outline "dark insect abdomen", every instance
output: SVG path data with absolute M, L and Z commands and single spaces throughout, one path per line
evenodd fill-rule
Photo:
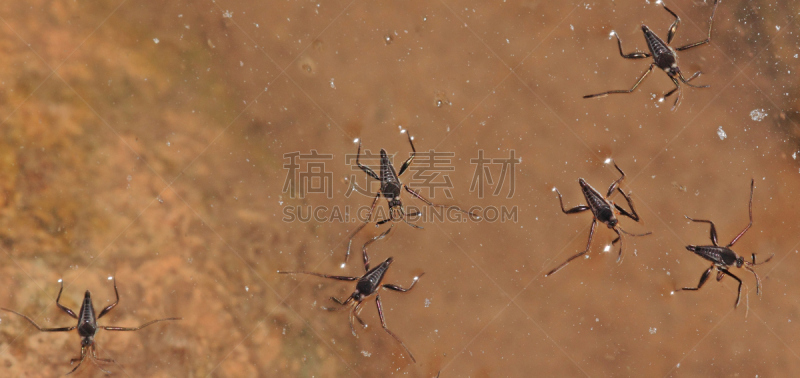
M 735 265 L 737 257 L 733 251 L 725 247 L 711 246 L 694 246 L 691 251 L 704 258 L 716 264 L 731 266 Z
M 659 68 L 664 69 L 672 67 L 676 62 L 676 55 L 669 46 L 649 29 L 645 26 L 642 26 L 646 41 L 656 64 Z
M 363 277 L 359 280 L 356 286 L 356 290 L 365 295 L 369 295 L 374 293 L 379 286 L 382 280 L 384 275 L 388 268 L 388 264 L 382 263 L 373 269 L 369 272 Z

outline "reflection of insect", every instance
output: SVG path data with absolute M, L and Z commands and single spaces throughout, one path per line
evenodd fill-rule
M 77 328 L 79 336 L 81 337 L 81 356 L 70 361 L 71 365 L 78 360 L 78 365 L 66 374 L 71 374 L 79 368 L 89 352 L 92 361 L 106 374 L 111 373 L 99 367 L 98 362 L 107 363 L 114 363 L 113 359 L 101 359 L 97 357 L 95 346 L 94 337 L 99 328 L 111 331 L 134 331 L 139 330 L 157 322 L 169 320 L 181 320 L 181 318 L 167 318 L 154 320 L 146 323 L 138 327 L 133 328 L 110 326 L 98 326 L 97 321 L 112 310 L 119 302 L 119 296 L 115 280 L 114 285 L 116 297 L 116 301 L 102 310 L 99 315 L 95 316 L 95 312 L 91 298 L 91 294 L 87 289 L 78 315 L 72 310 L 64 306 L 59 303 L 63 288 L 63 281 L 56 302 L 57 306 L 71 317 L 78 320 L 77 326 L 54 328 L 42 328 L 29 317 L 15 311 L 4 308 L 0 308 L 2 310 L 16 314 L 24 318 L 40 331 L 45 332 L 64 332 L 71 331 Z
M 615 168 L 623 175 L 611 184 L 605 197 L 599 192 L 588 184 L 583 178 L 579 178 L 579 183 L 588 205 L 580 205 L 568 210 L 564 208 L 561 192 L 554 188 L 558 196 L 562 211 L 566 214 L 580 213 L 587 210 L 591 210 L 593 214 L 593 218 L 586 249 L 572 256 L 560 265 L 545 275 L 547 276 L 552 275 L 572 261 L 588 252 L 591 244 L 596 227 L 598 221 L 605 224 L 617 234 L 617 238 L 612 241 L 612 245 L 619 241 L 620 245 L 618 257 L 617 261 L 620 261 L 623 247 L 621 232 L 631 236 L 643 236 L 651 234 L 651 232 L 640 234 L 631 234 L 622 229 L 618 224 L 614 209 L 620 214 L 629 217 L 638 223 L 639 217 L 635 210 L 631 198 L 622 191 L 619 187 L 620 182 L 625 178 L 624 172 L 614 163 Z M 615 190 L 622 194 L 631 209 L 630 213 L 611 201 L 609 197 L 613 194 Z
M 346 263 L 349 258 L 353 237 L 367 225 L 371 220 L 373 211 L 381 195 L 386 198 L 389 206 L 389 218 L 384 219 L 377 222 L 375 226 L 379 226 L 387 222 L 399 219 L 411 226 L 415 228 L 422 229 L 422 227 L 408 222 L 400 197 L 401 188 L 403 188 L 412 195 L 429 206 L 449 209 L 453 209 L 466 214 L 474 220 L 479 220 L 480 217 L 470 212 L 465 211 L 455 206 L 451 206 L 434 204 L 406 185 L 401 183 L 399 178 L 409 167 L 415 156 L 416 152 L 412 140 L 413 139 L 409 134 L 408 139 L 412 149 L 412 154 L 402 165 L 399 173 L 396 173 L 394 168 L 385 150 L 380 149 L 380 175 L 378 175 L 370 168 L 361 164 L 359 160 L 361 148 L 361 141 L 359 144 L 356 162 L 357 166 L 368 175 L 374 179 L 380 181 L 381 185 L 380 190 L 376 193 L 365 222 L 358 227 L 350 234 L 349 239 L 348 248 L 345 260 Z M 417 211 L 415 214 L 408 214 L 408 216 L 417 216 L 421 213 Z
M 684 51 L 710 42 L 712 26 L 715 12 L 719 1 L 715 0 L 709 24 L 708 37 L 704 40 L 676 48 L 669 47 L 681 19 L 662 2 L 663 8 L 676 18 L 669 29 L 666 43 L 646 26 L 642 24 L 642 28 L 650 53 L 641 52 L 637 51 L 629 54 L 622 53 L 621 40 L 616 33 L 612 32 L 617 39 L 620 55 L 627 59 L 641 59 L 653 57 L 653 62 L 630 90 L 614 90 L 596 94 L 587 95 L 583 98 L 603 97 L 610 94 L 619 93 L 632 93 L 652 71 L 655 66 L 664 70 L 673 82 L 676 88 L 664 95 L 665 99 L 678 90 L 677 98 L 671 110 L 677 109 L 681 99 L 680 82 L 695 88 L 707 88 L 709 85 L 697 86 L 688 83 L 700 75 L 700 70 L 687 79 L 683 75 L 677 64 L 677 51 Z
M 353 318 L 357 319 L 362 326 L 367 327 L 366 323 L 361 319 L 359 315 L 363 301 L 375 293 L 377 308 L 382 327 L 404 348 L 413 362 L 417 362 L 410 351 L 397 335 L 388 329 L 384 317 L 380 295 L 377 294 L 378 289 L 382 287 L 391 290 L 401 292 L 408 292 L 414 287 L 423 273 L 413 279 L 412 283 L 407 289 L 393 284 L 381 284 L 386 273 L 393 260 L 392 256 L 371 270 L 370 271 L 369 260 L 366 250 L 368 245 L 377 240 L 381 239 L 392 230 L 391 226 L 387 231 L 371 239 L 365 243 L 362 249 L 366 274 L 360 277 L 338 276 L 303 271 L 293 272 L 278 271 L 278 273 L 285 274 L 304 274 L 344 281 L 357 281 L 356 289 L 346 300 L 342 301 L 332 296 L 331 299 L 344 308 L 348 306 L 351 307 L 349 318 L 350 327 L 353 335 L 357 337 L 354 326 Z M 339 308 L 328 308 L 328 310 L 336 310 Z
M 712 272 L 716 267 L 717 273 L 716 281 L 720 281 L 726 275 L 733 277 L 739 284 L 737 297 L 735 307 L 739 305 L 742 287 L 742 281 L 727 270 L 734 265 L 738 268 L 743 267 L 755 275 L 757 294 L 760 294 L 761 280 L 752 267 L 757 265 L 755 261 L 755 254 L 752 254 L 752 263 L 744 261 L 743 257 L 737 255 L 734 251 L 730 249 L 745 233 L 753 224 L 752 209 L 754 180 L 751 180 L 751 188 L 749 208 L 749 224 L 726 246 L 719 246 L 718 242 L 716 229 L 713 223 L 709 220 L 694 219 L 686 216 L 690 221 L 710 224 L 710 237 L 713 245 L 700 246 L 692 245 L 686 246 L 686 249 L 693 252 L 703 258 L 712 262 L 712 266 L 707 269 L 701 277 L 697 287 L 691 288 L 685 287 L 681 290 L 690 290 L 695 291 L 700 289 L 704 284 Z M 774 255 L 761 263 L 762 264 L 771 260 Z

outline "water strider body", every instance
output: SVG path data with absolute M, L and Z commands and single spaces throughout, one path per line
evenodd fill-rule
M 172 320 L 181 320 L 181 318 L 166 318 L 154 320 L 134 328 L 111 326 L 101 326 L 97 324 L 97 320 L 109 313 L 119 302 L 119 295 L 115 280 L 114 285 L 116 301 L 102 310 L 99 315 L 96 315 L 92 301 L 90 291 L 86 291 L 79 313 L 76 315 L 74 311 L 60 304 L 60 299 L 63 289 L 63 280 L 57 298 L 56 303 L 59 308 L 70 316 L 78 321 L 77 325 L 68 327 L 48 328 L 41 328 L 34 320 L 27 316 L 12 310 L 4 308 L 0 308 L 1 310 L 13 313 L 24 318 L 40 331 L 45 332 L 65 332 L 77 329 L 79 335 L 81 339 L 81 357 L 70 360 L 70 364 L 78 363 L 67 375 L 76 371 L 81 365 L 87 355 L 90 356 L 92 361 L 97 365 L 98 362 L 107 363 L 114 363 L 113 359 L 102 359 L 97 357 L 94 337 L 99 329 L 114 331 L 134 331 L 139 330 L 157 322 Z M 98 366 L 105 374 L 110 374 L 110 372 Z
M 672 110 L 676 109 L 681 102 L 680 83 L 696 88 L 707 88 L 709 85 L 696 86 L 689 82 L 702 74 L 698 70 L 688 79 L 684 77 L 678 65 L 677 51 L 682 51 L 706 44 L 710 42 L 714 16 L 719 0 L 715 0 L 709 23 L 708 37 L 704 40 L 676 48 L 669 46 L 676 32 L 681 19 L 662 2 L 660 2 L 666 11 L 676 18 L 669 29 L 666 43 L 645 25 L 641 26 L 650 53 L 637 51 L 629 54 L 623 53 L 620 39 L 616 32 L 612 32 L 618 41 L 619 53 L 624 59 L 643 59 L 653 57 L 653 62 L 630 90 L 613 90 L 595 94 L 585 95 L 584 98 L 598 98 L 617 93 L 632 93 L 656 67 L 662 69 L 670 78 L 676 87 L 662 97 L 666 98 L 678 91 Z
M 716 280 L 719 281 L 726 275 L 730 276 L 739 282 L 737 297 L 734 308 L 738 307 L 740 301 L 742 286 L 742 281 L 736 276 L 728 271 L 732 267 L 740 268 L 744 267 L 748 271 L 754 274 L 756 279 L 756 291 L 759 296 L 761 283 L 759 275 L 751 268 L 756 265 L 755 254 L 752 254 L 752 262 L 747 262 L 730 248 L 747 232 L 752 225 L 753 221 L 752 210 L 752 205 L 754 185 L 754 180 L 751 180 L 751 189 L 749 207 L 749 223 L 727 246 L 720 246 L 718 243 L 717 232 L 714 223 L 709 220 L 694 219 L 687 216 L 684 216 L 692 222 L 705 223 L 710 224 L 710 238 L 713 245 L 687 245 L 686 249 L 713 263 L 702 275 L 697 287 L 685 287 L 681 290 L 697 291 L 702 287 L 709 277 L 713 270 L 717 270 Z M 773 256 L 771 256 L 766 260 L 761 263 L 762 264 L 771 260 Z

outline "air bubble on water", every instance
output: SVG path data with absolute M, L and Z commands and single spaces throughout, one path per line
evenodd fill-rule
M 426 298 L 424 302 L 424 307 L 426 307 L 426 308 L 430 306 L 431 302 L 431 300 L 427 298 Z
M 161 41 L 157 38 L 154 38 L 153 40 L 155 44 L 157 44 Z
M 670 295 L 674 295 L 675 293 L 676 292 L 672 291 L 671 290 Z
M 551 191 L 554 192 L 558 191 L 557 190 L 556 186 L 555 188 L 554 186 Z
M 331 78 L 330 81 L 330 86 L 333 90 L 334 89 L 336 88 L 334 82 L 334 78 Z
M 719 135 L 720 140 L 724 140 L 727 136 L 727 135 L 723 129 L 722 126 L 719 126 L 717 132 L 718 137 Z
M 171 142 L 167 142 L 166 144 L 168 147 L 171 146 Z
M 245 286 L 245 291 L 248 292 L 249 292 L 249 287 L 247 286 Z
M 613 29 L 609 34 L 609 39 L 613 38 L 616 34 L 616 33 Z
M 353 143 L 358 143 L 359 142 L 359 138 L 355 138 L 353 141 Z
M 372 354 L 366 351 L 362 350 L 361 353 L 363 355 L 366 357 L 370 357 L 371 355 Z
M 160 196 L 158 197 L 157 198 L 158 202 L 163 204 L 164 202 L 164 201 Z
M 58 279 L 58 283 L 62 283 L 64 281 L 62 279 Z
M 780 31 L 780 26 L 778 25 L 775 26 L 776 30 L 776 31 Z
M 415 276 L 413 279 L 413 281 L 418 281 L 419 280 L 419 276 Z
M 132 181 L 132 177 L 133 179 L 132 175 L 128 175 L 127 177 L 127 181 L 130 181 L 128 182 Z
M 603 251 L 605 252 L 609 252 L 611 248 L 611 245 L 607 245 L 605 246 Z
M 406 133 L 406 130 L 405 129 L 401 129 L 400 132 L 402 134 Z
M 656 334 L 657 330 L 657 328 L 655 327 L 651 327 L 650 329 L 649 327 L 649 332 L 651 335 Z
M 223 17 L 226 18 L 232 18 L 233 14 L 233 13 L 227 10 L 223 13 Z
M 108 278 L 106 278 L 110 281 L 113 280 L 113 276 L 108 276 Z
M 599 322 L 599 318 L 596 318 L 595 321 L 598 322 Z
M 345 263 L 342 263 L 340 266 L 341 269 L 344 269 L 346 265 Z
M 612 160 L 611 158 L 606 158 L 608 159 L 605 159 L 604 163 L 606 164 L 610 164 Z
M 755 109 L 750 112 L 750 116 L 752 120 L 757 121 L 761 121 L 768 115 L 765 111 L 764 109 Z

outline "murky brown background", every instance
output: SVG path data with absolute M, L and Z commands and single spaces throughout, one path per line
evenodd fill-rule
M 707 89 L 687 89 L 676 112 L 658 98 L 673 87 L 664 72 L 655 71 L 635 93 L 585 101 L 581 95 L 630 87 L 650 62 L 621 59 L 609 32 L 620 34 L 626 51 L 647 49 L 639 27 L 644 22 L 664 37 L 672 18 L 652 1 L 575 2 L 533 1 L 233 1 L 159 2 L 9 1 L 0 6 L 0 305 L 27 314 L 47 328 L 74 324 L 54 304 L 60 277 L 65 283 L 62 303 L 77 310 L 84 290 L 91 290 L 98 308 L 114 300 L 110 276 L 116 276 L 122 301 L 100 324 L 134 326 L 159 317 L 182 316 L 183 321 L 157 324 L 137 332 L 97 332 L 98 355 L 118 361 L 109 367 L 118 376 L 187 377 L 297 376 L 310 377 L 359 376 L 467 377 L 548 376 L 790 376 L 800 370 L 799 247 L 798 79 L 800 44 L 797 2 L 724 0 L 717 10 L 712 44 L 680 53 L 683 72 L 704 71 L 694 83 L 712 85 Z M 345 162 L 360 137 L 366 149 L 408 155 L 408 144 L 398 127 L 411 131 L 418 151 L 453 152 L 452 201 L 437 193 L 435 200 L 467 206 L 518 206 L 519 222 L 422 223 L 422 231 L 398 223 L 389 238 L 371 247 L 373 261 L 396 258 L 385 280 L 405 286 L 424 271 L 418 286 L 408 294 L 382 291 L 387 325 L 404 340 L 419 361 L 415 365 L 381 328 L 372 298 L 361 314 L 370 327 L 351 336 L 345 312 L 326 312 L 330 296 L 348 296 L 354 285 L 315 277 L 278 275 L 275 270 L 308 270 L 348 275 L 362 275 L 358 254 L 341 270 L 348 235 L 356 223 L 282 221 L 285 206 L 363 206 L 372 198 L 345 194 L 352 170 Z M 643 222 L 621 221 L 629 232 L 653 231 L 651 237 L 627 238 L 623 262 L 602 250 L 614 233 L 600 226 L 590 254 L 547 279 L 543 274 L 585 246 L 591 215 L 563 215 L 552 187 L 559 187 L 568 207 L 584 202 L 576 181 L 580 176 L 603 191 L 618 175 L 604 160 L 612 157 L 629 175 L 622 188 L 632 192 Z M 0 367 L 6 376 L 54 376 L 66 373 L 80 349 L 76 333 L 39 333 L 22 319 L 4 312 L 0 316 Z M 677 288 L 695 285 L 708 263 L 684 249 L 686 244 L 708 244 L 708 227 L 686 222 L 684 215 L 714 220 L 725 243 L 747 224 L 748 183 L 755 178 L 754 226 L 734 248 L 743 256 L 776 257 L 757 269 L 763 279 L 764 295 L 756 297 L 754 276 L 739 268 L 731 271 L 745 281 L 750 299 L 734 310 L 735 280 L 710 280 L 700 292 L 669 293 Z M 333 193 L 294 198 L 283 192 L 286 176 L 284 153 L 312 151 L 334 155 L 325 168 L 333 174 Z M 519 155 L 513 198 L 507 199 L 508 180 L 498 196 L 468 191 L 479 149 L 491 159 Z M 712 6 L 699 1 L 673 0 L 667 4 L 683 18 L 674 46 L 704 39 Z M 105 376 L 87 360 L 76 375 Z M 380 231 L 370 226 L 355 241 L 356 247 Z

